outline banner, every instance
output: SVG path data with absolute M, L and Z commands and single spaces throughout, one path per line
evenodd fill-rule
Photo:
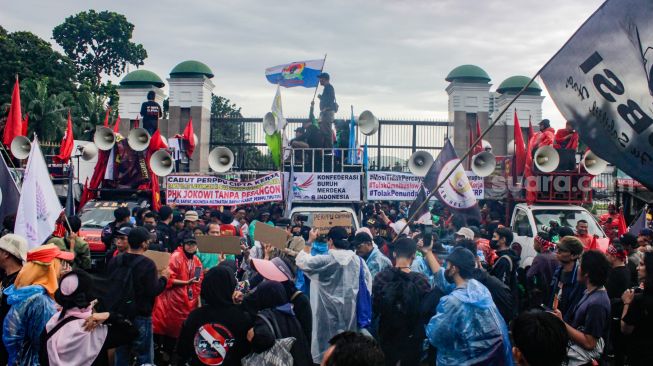
M 641 182 L 650 189 L 653 189 L 653 113 L 651 106 L 653 100 L 653 21 L 653 3 L 649 0 L 608 0 L 588 19 L 560 51 L 549 61 L 540 74 L 555 104 L 566 119 L 575 123 L 581 139 L 596 154 Z
M 315 173 L 293 172 L 293 186 L 292 188 L 294 200 L 331 201 L 357 202 L 361 200 L 361 173 Z
M 374 200 L 387 201 L 402 201 L 413 200 L 417 197 L 423 178 L 414 175 L 410 173 L 388 172 L 368 172 L 367 179 L 367 200 L 374 201 Z M 476 175 L 471 171 L 466 171 L 474 195 L 477 200 L 484 199 L 485 190 L 484 187 L 484 178 Z
M 281 172 L 276 172 L 254 180 L 242 182 L 220 178 L 215 176 L 202 176 L 170 175 L 166 177 L 166 196 L 167 204 L 174 203 L 178 205 L 211 206 L 223 205 L 228 206 L 276 201 L 283 201 L 283 196 L 281 178 Z

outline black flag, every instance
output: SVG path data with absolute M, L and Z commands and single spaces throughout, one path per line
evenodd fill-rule
M 6 163 L 4 158 L 0 157 L 0 221 L 7 215 L 12 215 L 17 213 L 19 199 L 20 195 L 19 190 Z
M 74 172 L 73 165 L 69 163 L 69 171 L 67 195 L 65 208 L 65 212 L 66 216 L 70 217 L 75 215 L 74 191 Z

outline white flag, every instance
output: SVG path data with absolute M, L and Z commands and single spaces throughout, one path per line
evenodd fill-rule
M 653 24 L 653 2 L 649 0 L 608 0 L 589 18 L 557 54 L 549 61 L 540 74 L 553 100 L 564 117 L 575 123 L 582 142 L 588 145 L 592 151 L 653 190 L 653 108 Z
M 15 233 L 26 238 L 30 249 L 41 245 L 54 231 L 56 222 L 63 209 L 54 188 L 41 150 L 36 137 L 32 144 L 24 176 L 15 225 Z
M 272 113 L 275 117 L 277 124 L 277 130 L 282 132 L 287 122 L 283 115 L 281 96 L 280 91 L 280 87 L 278 86 L 272 105 L 271 110 Z

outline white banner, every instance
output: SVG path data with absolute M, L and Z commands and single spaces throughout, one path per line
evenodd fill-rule
M 311 173 L 293 172 L 293 200 L 309 201 L 335 201 L 356 202 L 361 200 L 361 173 Z M 288 179 L 288 174 L 286 173 L 284 178 Z
M 377 200 L 382 201 L 410 201 L 416 198 L 423 179 L 410 173 L 388 172 L 368 172 L 367 177 L 367 199 L 371 201 Z M 471 171 L 465 171 L 474 194 L 477 200 L 484 199 L 484 178 L 476 175 Z
M 595 12 L 543 69 L 540 75 L 557 107 L 566 119 L 575 123 L 581 139 L 600 157 L 610 162 L 648 187 L 653 189 L 653 111 L 651 107 L 653 100 L 653 2 L 649 0 L 608 0 Z

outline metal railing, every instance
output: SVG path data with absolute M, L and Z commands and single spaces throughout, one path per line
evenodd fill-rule
M 284 171 L 305 172 L 362 172 L 364 168 L 360 149 L 335 148 L 329 149 L 307 148 L 294 148 L 284 150 L 284 156 L 287 157 L 284 162 Z

